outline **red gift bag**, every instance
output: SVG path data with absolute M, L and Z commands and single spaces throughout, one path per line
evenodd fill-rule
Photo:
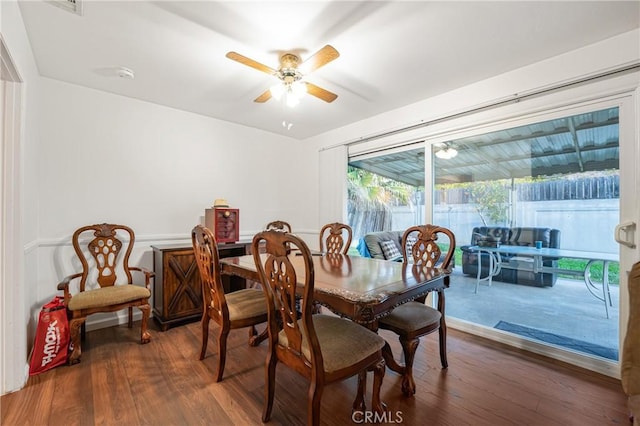
M 40 312 L 35 341 L 30 364 L 30 375 L 35 375 L 43 372 L 62 364 L 66 363 L 69 349 L 69 329 L 68 320 L 63 297 L 57 296 L 52 300 L 43 306 Z

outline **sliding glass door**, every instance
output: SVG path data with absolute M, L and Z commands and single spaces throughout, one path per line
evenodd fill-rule
M 494 330 L 504 334 L 584 355 L 614 361 L 619 360 L 619 248 L 613 237 L 615 227 L 620 219 L 620 184 L 619 107 L 610 107 L 556 117 L 519 126 L 433 144 L 433 222 L 450 226 L 458 239 L 455 274 L 448 295 L 448 316 Z
M 447 293 L 447 316 L 449 326 L 530 350 L 613 376 L 619 375 L 620 341 L 626 329 L 627 308 L 626 273 L 638 256 L 638 249 L 622 248 L 614 239 L 617 223 L 638 221 L 637 195 L 640 184 L 635 173 L 638 159 L 633 95 L 620 95 L 604 100 L 532 114 L 491 124 L 489 120 L 475 126 L 448 124 L 448 130 L 430 129 L 422 135 L 412 132 L 413 141 L 363 152 L 362 148 L 349 150 L 349 187 L 347 205 L 350 223 L 356 232 L 352 254 L 358 254 L 356 246 L 365 233 L 380 231 L 400 231 L 414 224 L 433 223 L 451 228 L 456 236 L 457 246 L 451 285 Z
M 366 233 L 383 231 L 400 230 L 425 222 L 425 208 L 424 187 L 425 183 L 424 162 L 425 151 L 424 142 L 381 151 L 374 153 L 350 157 L 348 169 L 348 221 L 353 230 L 355 245 Z

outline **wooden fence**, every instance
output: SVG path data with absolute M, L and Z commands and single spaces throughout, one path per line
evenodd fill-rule
M 608 175 L 606 176 L 584 177 L 572 179 L 558 179 L 535 182 L 515 183 L 514 187 L 518 201 L 551 201 L 574 200 L 603 199 L 614 199 L 620 197 L 620 190 L 619 175 Z M 435 204 L 468 204 L 473 202 L 472 193 L 474 185 L 483 185 L 482 181 L 463 187 L 436 189 L 434 193 Z M 505 191 L 509 191 L 511 185 L 505 181 Z

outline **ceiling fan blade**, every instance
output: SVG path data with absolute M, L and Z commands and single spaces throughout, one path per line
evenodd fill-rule
M 307 88 L 307 92 L 311 95 L 316 97 L 324 101 L 329 103 L 334 101 L 338 96 L 335 94 L 327 90 L 308 82 L 305 82 Z
M 272 90 L 268 89 L 266 91 L 252 101 L 255 102 L 261 102 L 259 103 L 267 102 L 270 98 L 271 100 L 271 91 Z
M 272 97 L 270 89 L 267 89 L 267 90 L 257 97 L 254 101 L 254 102 L 263 103 L 267 101 Z
M 258 70 L 273 75 L 277 71 L 263 64 L 244 56 L 236 52 L 231 51 L 226 54 L 226 57 L 233 60 Z
M 325 45 L 324 47 L 307 59 L 299 66 L 299 70 L 304 74 L 309 73 L 321 67 L 334 60 L 340 56 L 338 51 L 330 45 Z

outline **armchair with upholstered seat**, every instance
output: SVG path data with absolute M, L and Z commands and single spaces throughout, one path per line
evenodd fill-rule
M 405 363 L 404 367 L 399 368 L 403 375 L 402 382 L 402 391 L 407 396 L 414 395 L 416 390 L 412 372 L 414 357 L 421 337 L 439 330 L 440 356 L 442 367 L 446 369 L 448 365 L 446 353 L 446 324 L 444 314 L 444 290 L 438 290 L 438 309 L 425 305 L 425 297 L 420 298 L 415 301 L 404 304 L 394 309 L 391 314 L 379 320 L 379 328 L 392 331 L 399 335 L 399 339 L 403 349 Z M 416 273 L 422 272 L 427 273 L 431 270 L 437 268 L 449 271 L 455 248 L 455 236 L 449 229 L 428 224 L 409 228 L 403 233 L 402 241 L 404 266 L 414 268 Z M 448 237 L 448 247 L 446 254 L 442 257 L 442 249 L 437 243 L 439 234 Z M 449 278 L 447 274 L 445 281 L 448 288 Z
M 73 248 L 82 265 L 82 272 L 67 276 L 58 286 L 58 290 L 64 291 L 64 301 L 69 317 L 70 334 L 73 350 L 69 358 L 69 364 L 80 363 L 81 351 L 81 329 L 85 323 L 87 316 L 97 313 L 113 312 L 128 308 L 128 327 L 132 329 L 134 305 L 142 311 L 141 332 L 141 343 L 148 343 L 151 338 L 147 326 L 150 310 L 149 299 L 151 295 L 150 281 L 154 273 L 143 268 L 130 266 L 129 261 L 135 240 L 134 231 L 128 226 L 102 223 L 82 227 L 75 231 L 72 237 Z M 144 285 L 134 285 L 132 271 L 141 272 L 144 276 Z M 125 283 L 117 281 L 119 270 L 127 277 Z M 79 280 L 78 291 L 70 284 Z M 90 237 L 86 246 L 80 244 Z M 125 245 L 124 256 L 120 256 Z
M 192 229 L 192 244 L 202 284 L 203 312 L 201 321 L 202 331 L 202 343 L 200 355 L 200 361 L 205 358 L 207 348 L 210 323 L 211 319 L 219 325 L 218 346 L 218 364 L 214 382 L 222 381 L 226 358 L 226 342 L 231 329 L 250 327 L 249 336 L 249 345 L 256 346 L 267 337 L 267 329 L 260 335 L 256 334 L 255 325 L 267 322 L 267 307 L 265 297 L 260 289 L 250 288 L 240 290 L 225 294 L 221 278 L 219 257 L 217 243 L 212 232 L 208 228 L 198 225 Z
M 380 390 L 385 371 L 385 364 L 382 352 L 385 342 L 380 336 L 366 328 L 349 320 L 329 315 L 312 315 L 314 294 L 314 267 L 310 251 L 306 244 L 293 234 L 274 231 L 263 231 L 253 238 L 253 255 L 268 303 L 269 350 L 266 361 L 265 403 L 262 420 L 268 422 L 271 416 L 275 393 L 276 365 L 281 362 L 311 382 L 307 394 L 307 425 L 316 425 L 320 423 L 321 398 L 326 384 L 358 375 L 358 391 L 353 407 L 354 411 L 365 412 L 364 393 L 366 383 L 366 373 L 368 369 L 374 369 L 374 382 L 372 400 L 372 410 L 382 415 L 386 407 L 380 400 Z M 295 308 L 297 296 L 302 293 L 302 311 L 299 319 Z M 261 255 L 258 249 L 262 243 L 265 248 L 265 254 Z M 289 247 L 300 252 L 292 256 Z M 351 415 L 347 414 L 344 421 L 351 421 Z

